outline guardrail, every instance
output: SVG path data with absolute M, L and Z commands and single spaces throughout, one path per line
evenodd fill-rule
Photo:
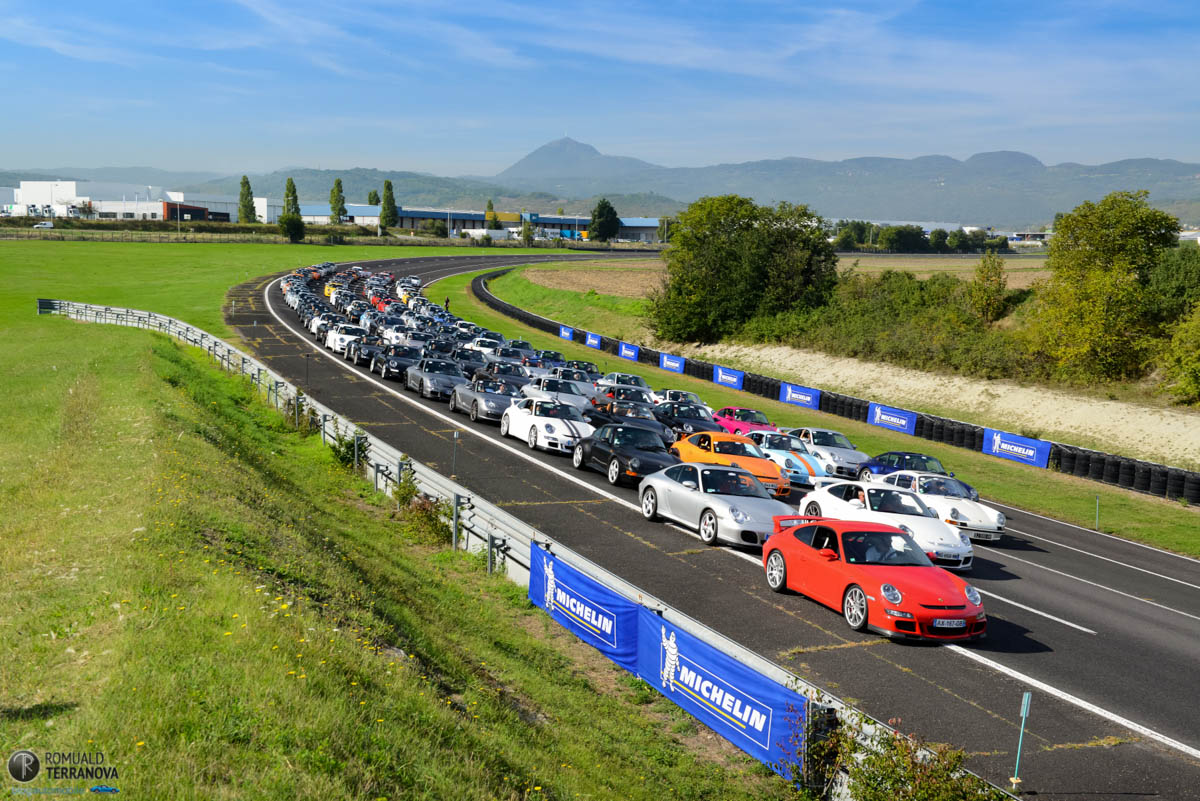
M 496 311 L 559 337 L 633 361 L 703 379 L 766 398 L 813 409 L 928 440 L 959 447 L 1172 500 L 1184 499 L 1188 504 L 1200 504 L 1200 473 L 1052 441 L 1031 438 L 949 418 L 887 406 L 865 399 L 791 383 L 780 379 L 751 373 L 659 351 L 567 325 L 532 313 L 499 299 L 487 289 L 487 282 L 513 269 L 509 268 L 475 276 L 470 287 L 473 294 Z

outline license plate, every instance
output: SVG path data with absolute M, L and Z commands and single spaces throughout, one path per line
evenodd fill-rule
M 572 447 L 575 445 L 575 441 L 572 439 L 566 439 L 565 438 L 564 443 L 566 447 Z
M 966 619 L 936 619 L 932 622 L 934 627 L 943 628 L 966 628 Z
M 940 552 L 935 552 L 937 558 L 941 559 L 950 560 L 958 560 L 961 558 L 956 554 L 948 552 L 942 552 L 938 551 Z

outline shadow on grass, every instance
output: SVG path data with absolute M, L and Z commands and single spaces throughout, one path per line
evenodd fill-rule
M 46 702 L 27 707 L 0 707 L 0 721 L 18 721 L 48 719 L 77 708 L 79 703 L 73 702 Z

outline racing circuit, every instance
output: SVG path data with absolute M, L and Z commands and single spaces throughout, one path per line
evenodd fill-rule
M 975 567 L 969 578 L 985 597 L 990 635 L 982 642 L 961 646 L 899 643 L 849 630 L 839 615 L 799 595 L 776 595 L 767 588 L 758 549 L 705 548 L 689 530 L 642 519 L 635 489 L 610 487 L 599 473 L 574 471 L 568 457 L 530 450 L 517 440 L 501 438 L 497 426 L 449 413 L 444 402 L 424 400 L 323 349 L 304 333 L 279 292 L 276 275 L 235 287 L 228 321 L 270 367 L 304 386 L 318 399 L 405 452 L 463 484 L 616 574 L 654 593 L 668 603 L 879 719 L 896 720 L 898 729 L 966 749 L 970 769 L 1005 787 L 1015 759 L 1023 691 L 1035 693 L 1021 757 L 1022 788 L 1047 798 L 1200 798 L 1200 729 L 1195 720 L 1200 695 L 1194 667 L 1200 663 L 1200 562 L 1014 509 L 993 501 L 1009 518 L 1008 536 L 998 545 L 976 545 Z M 368 269 L 419 275 L 425 283 L 462 272 L 571 257 L 558 254 L 544 257 L 437 257 L 356 263 Z M 653 385 L 671 383 L 665 372 Z

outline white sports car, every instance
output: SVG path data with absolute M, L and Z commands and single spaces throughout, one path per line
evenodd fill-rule
M 969 570 L 973 562 L 973 549 L 968 535 L 947 524 L 925 504 L 918 494 L 889 485 L 852 481 L 824 485 L 808 493 L 800 499 L 799 507 L 805 515 L 878 523 L 898 528 L 909 534 L 936 565 L 953 570 Z
M 881 481 L 899 488 L 914 491 L 921 496 L 923 501 L 947 524 L 967 534 L 973 541 L 997 541 L 1002 538 L 1007 521 L 1004 514 L 971 498 L 970 489 L 959 480 L 942 474 L 914 471 L 897 471 L 882 477 Z
M 535 378 L 535 379 L 521 388 L 520 392 L 525 397 L 542 400 L 548 400 L 573 406 L 582 412 L 593 408 L 590 398 L 582 394 L 572 382 L 552 377 Z
M 530 447 L 570 453 L 579 441 L 592 435 L 594 429 L 574 406 L 551 401 L 526 398 L 504 410 L 500 423 L 501 435 L 524 439 Z

